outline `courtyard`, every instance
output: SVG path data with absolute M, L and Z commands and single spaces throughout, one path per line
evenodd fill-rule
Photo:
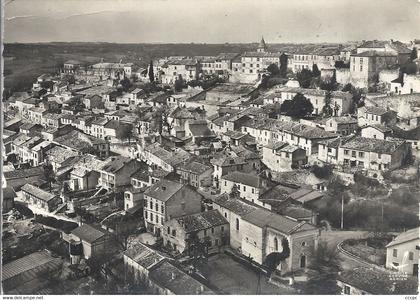
M 275 285 L 268 282 L 268 278 L 262 274 L 260 280 L 260 287 L 258 288 L 259 275 L 254 269 L 236 261 L 231 257 L 225 254 L 217 254 L 209 257 L 207 262 L 201 262 L 197 267 L 202 275 L 214 286 L 222 292 L 228 294 L 250 295 L 261 294 L 271 295 L 276 294 L 297 294 L 296 290 L 289 286 L 284 285 L 280 286 Z

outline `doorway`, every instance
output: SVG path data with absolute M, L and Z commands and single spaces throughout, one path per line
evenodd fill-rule
M 303 254 L 300 258 L 300 267 L 302 268 L 306 268 L 306 256 L 304 255 Z

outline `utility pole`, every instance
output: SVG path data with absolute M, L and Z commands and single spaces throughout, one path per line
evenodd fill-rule
M 341 230 L 343 230 L 344 220 L 344 198 L 342 194 L 341 203 Z

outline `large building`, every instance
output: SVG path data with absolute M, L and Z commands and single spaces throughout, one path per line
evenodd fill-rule
M 269 52 L 266 44 L 263 37 L 256 50 L 251 52 L 246 52 L 241 55 L 241 64 L 233 67 L 233 72 L 232 80 L 238 80 L 245 83 L 252 83 L 260 80 L 269 65 L 274 64 L 280 67 L 280 56 L 283 54 L 279 52 Z

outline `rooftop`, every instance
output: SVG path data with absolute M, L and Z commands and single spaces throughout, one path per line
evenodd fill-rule
M 148 270 L 156 264 L 164 259 L 164 257 L 155 251 L 145 245 L 144 245 L 140 243 L 136 243 L 136 244 L 130 246 L 130 248 L 125 251 L 124 255 L 128 257 L 138 264 L 144 268 Z
M 192 162 L 185 163 L 178 167 L 178 169 L 182 171 L 187 171 L 196 174 L 201 174 L 207 171 L 212 169 L 212 167 L 196 161 L 190 161 Z
M 6 264 L 2 268 L 2 281 L 13 278 L 18 275 L 24 273 L 29 272 L 35 269 L 39 270 L 39 272 L 48 270 L 52 270 L 62 264 L 62 260 L 59 258 L 55 258 L 50 255 L 47 251 L 41 251 L 39 252 L 35 252 L 18 259 Z
M 170 181 L 165 179 L 161 179 L 161 180 L 150 187 L 148 188 L 144 194 L 155 199 L 157 199 L 164 202 L 168 201 L 171 197 L 184 187 L 184 185 L 178 182 Z
M 21 190 L 34 196 L 37 198 L 42 200 L 48 202 L 52 200 L 57 197 L 59 197 L 57 195 L 50 193 L 39 188 L 28 183 L 21 188 Z
M 224 224 L 228 224 L 227 220 L 216 210 L 208 211 L 196 214 L 184 216 L 176 218 L 177 222 L 184 228 L 186 233 L 196 232 L 207 229 Z
M 243 216 L 242 215 L 242 219 L 259 227 L 268 227 L 286 234 L 292 234 L 298 232 L 317 229 L 314 226 L 304 222 L 298 222 L 270 211 L 262 208 L 259 208 Z
M 230 181 L 237 183 L 239 183 L 257 188 L 262 188 L 263 186 L 262 179 L 257 175 L 235 171 L 222 176 L 222 179 Z
M 404 280 L 396 280 L 392 277 L 398 276 L 398 273 L 377 269 L 362 267 L 358 267 L 343 272 L 338 276 L 338 280 L 362 290 L 371 294 L 384 295 L 396 294 L 405 295 L 412 295 L 417 294 L 418 283 L 416 277 L 409 277 Z
M 256 207 L 246 203 L 236 198 L 232 198 L 225 194 L 223 194 L 214 199 L 213 202 L 220 206 L 225 208 L 240 216 L 245 215 L 257 209 Z
M 84 224 L 72 230 L 71 234 L 72 234 L 79 238 L 83 241 L 85 241 L 89 243 L 92 243 L 105 236 L 110 234 L 107 230 L 103 229 L 98 225 L 88 224 Z
M 372 152 L 383 154 L 392 154 L 399 147 L 405 142 L 403 141 L 395 141 L 381 140 L 370 138 L 361 137 L 357 136 L 340 146 L 345 149 L 358 150 Z
M 394 240 L 389 243 L 386 247 L 390 247 L 393 246 L 407 242 L 415 240 L 420 240 L 420 227 L 418 227 L 406 231 L 398 235 Z
M 195 279 L 190 276 L 179 268 L 177 267 L 171 262 L 167 260 L 163 260 L 163 261 L 154 267 L 152 269 L 149 273 L 149 278 L 157 284 L 157 285 L 169 290 L 173 293 L 177 295 L 183 295 L 206 294 L 213 294 L 213 292 L 208 288 Z

